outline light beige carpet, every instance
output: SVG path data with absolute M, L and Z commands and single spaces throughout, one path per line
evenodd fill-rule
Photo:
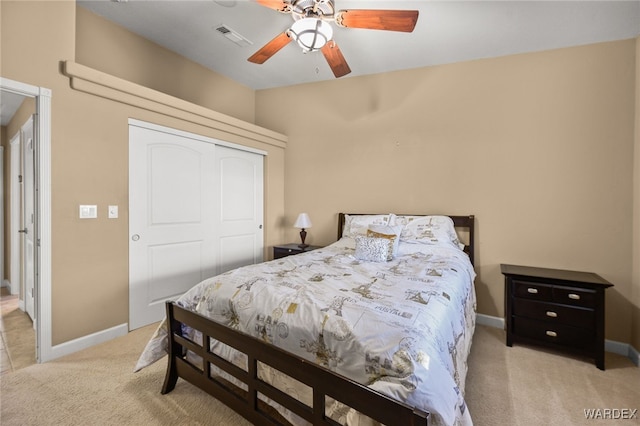
M 466 383 L 466 398 L 474 424 L 479 425 L 613 425 L 640 425 L 640 369 L 626 357 L 610 353 L 605 354 L 605 371 L 598 370 L 590 359 L 577 358 L 542 349 L 514 344 L 510 349 L 505 344 L 505 331 L 494 328 L 477 326 L 469 361 L 469 370 Z M 635 419 L 586 419 L 585 410 L 612 410 L 639 409 Z
M 0 422 L 2 426 L 27 425 L 248 425 L 246 421 L 214 399 L 186 382 L 179 380 L 175 390 L 167 395 L 160 395 L 166 364 L 161 361 L 137 373 L 132 373 L 136 360 L 156 326 L 148 326 L 117 339 L 45 364 L 33 365 L 0 377 Z M 474 338 L 467 381 L 467 400 L 475 425 L 576 425 L 619 424 L 610 420 L 586 420 L 583 409 L 605 409 L 640 408 L 640 370 L 624 357 L 608 354 L 606 360 L 607 371 L 600 371 L 589 360 L 577 359 L 521 346 L 505 347 L 503 330 L 478 326 Z M 640 424 L 637 418 L 619 423 L 626 425 Z

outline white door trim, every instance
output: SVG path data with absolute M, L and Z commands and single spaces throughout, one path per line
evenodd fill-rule
M 36 98 L 36 139 L 37 143 L 35 175 L 38 192 L 36 199 L 36 235 L 38 246 L 36 260 L 36 281 L 35 285 L 36 313 L 36 362 L 45 362 L 55 358 L 55 352 L 52 343 L 51 277 L 51 131 L 51 99 L 52 93 L 50 89 L 35 86 L 0 77 L 0 89 L 21 95 Z
M 159 125 L 152 123 L 130 118 L 129 117 L 128 124 L 130 125 L 171 134 L 191 139 L 195 139 L 199 141 L 206 142 L 239 150 L 259 154 L 267 157 L 267 152 L 262 150 L 245 146 L 197 134 Z

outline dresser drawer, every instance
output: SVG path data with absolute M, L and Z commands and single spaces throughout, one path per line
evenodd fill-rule
M 515 298 L 513 304 L 513 314 L 518 316 L 545 321 L 552 324 L 562 324 L 585 328 L 594 329 L 596 323 L 594 310 L 585 308 L 565 306 L 525 299 L 519 299 Z
M 513 280 L 514 294 L 517 297 L 530 299 L 544 301 L 553 301 L 553 286 L 537 283 L 517 280 Z
M 514 333 L 516 333 L 520 336 L 555 344 L 569 346 L 580 349 L 592 349 L 596 341 L 596 336 L 594 330 L 558 324 L 551 324 L 544 321 L 535 320 L 516 316 L 513 320 Z
M 567 287 L 555 286 L 553 289 L 553 298 L 554 302 L 571 305 L 591 308 L 595 307 L 597 298 L 596 297 L 596 292 L 588 289 L 582 289 L 571 287 Z

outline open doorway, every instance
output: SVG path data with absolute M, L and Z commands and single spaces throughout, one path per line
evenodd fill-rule
M 2 108 L 1 121 L 3 128 L 3 151 L 8 153 L 6 166 L 3 160 L 2 179 L 3 183 L 2 212 L 2 229 L 6 231 L 6 236 L 2 238 L 2 286 L 0 297 L 2 332 L 0 343 L 3 357 L 0 367 L 3 373 L 13 371 L 34 364 L 37 358 L 36 352 L 35 271 L 35 253 L 33 223 L 35 202 L 34 198 L 35 164 L 34 152 L 35 142 L 34 119 L 36 111 L 35 98 L 3 91 L 0 98 L 0 103 Z
M 5 203 L 9 202 L 9 211 L 15 213 L 15 204 L 20 204 L 19 214 L 26 214 L 16 231 L 16 219 L 12 220 L 9 227 L 4 227 L 7 214 L 3 215 L 3 229 L 22 234 L 17 256 L 11 242 L 11 233 L 1 240 L 5 252 L 9 252 L 9 259 L 20 259 L 16 266 L 5 256 L 1 259 L 5 268 L 9 265 L 9 273 L 3 273 L 3 282 L 8 279 L 8 292 L 14 293 L 17 285 L 25 310 L 29 309 L 35 331 L 35 362 L 42 362 L 53 359 L 51 337 L 51 204 L 50 178 L 51 102 L 51 90 L 34 86 L 0 77 L 0 100 L 3 122 L 12 118 L 19 106 L 30 100 L 33 110 L 29 123 L 21 124 L 21 132 L 26 130 L 24 140 L 12 148 L 19 149 L 21 162 L 27 161 L 27 169 L 23 168 L 17 179 L 30 188 L 21 192 L 22 201 L 7 200 L 7 194 L 11 194 L 11 183 L 3 187 L 3 199 Z M 3 180 L 8 181 L 11 176 L 3 166 Z M 32 288 L 28 287 L 23 277 L 32 281 Z M 25 181 L 25 169 L 30 176 L 31 181 Z M 31 251 L 22 252 L 23 248 L 31 245 Z M 13 134 L 5 134 L 13 141 Z M 9 164 L 13 156 L 9 153 Z M 7 293 L 7 285 L 2 289 Z M 25 206 L 23 200 L 30 204 Z M 13 283 L 20 280 L 20 284 Z

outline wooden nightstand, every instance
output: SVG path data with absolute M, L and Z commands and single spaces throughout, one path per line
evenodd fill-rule
M 511 346 L 515 342 L 537 344 L 588 356 L 595 359 L 595 364 L 599 369 L 604 370 L 604 335 L 605 289 L 614 285 L 593 273 L 501 264 L 501 271 L 505 278 L 505 311 L 507 327 L 506 345 Z
M 278 245 L 273 247 L 273 258 L 276 259 L 282 258 L 291 255 L 299 254 L 305 252 L 311 251 L 322 247 L 320 246 L 314 246 L 310 245 L 304 248 L 300 248 L 298 244 L 294 243 L 290 243 L 292 244 Z

